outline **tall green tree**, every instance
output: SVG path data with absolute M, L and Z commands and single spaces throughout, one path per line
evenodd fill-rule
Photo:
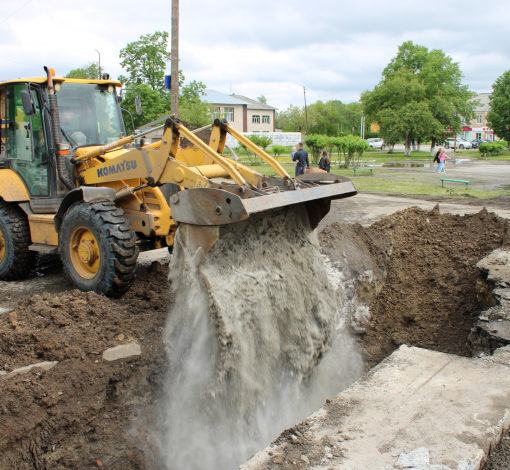
M 98 62 L 90 62 L 85 64 L 81 67 L 71 70 L 64 78 L 81 79 L 99 79 L 99 67 Z
M 306 127 L 305 113 L 303 107 L 296 106 L 291 104 L 287 109 L 281 111 L 277 111 L 276 114 L 275 123 L 276 127 L 281 129 L 285 132 L 302 132 Z
M 262 95 L 258 97 L 257 96 L 256 100 L 263 104 L 266 104 L 267 106 L 267 98 L 263 95 Z
M 406 146 L 406 156 L 410 155 L 410 144 L 413 137 L 440 133 L 442 125 L 436 120 L 433 113 L 429 107 L 429 102 L 426 96 L 426 89 L 417 76 L 410 70 L 403 69 L 393 72 L 376 86 L 374 90 L 362 93 L 361 99 L 366 115 L 373 120 L 377 121 L 380 127 L 380 134 L 383 138 L 395 134 L 405 138 Z
M 158 90 L 153 90 L 148 84 L 140 84 L 129 87 L 135 92 L 130 92 L 126 94 L 125 98 L 120 105 L 120 107 L 130 112 L 133 118 L 135 127 L 136 128 L 153 121 L 170 113 L 170 105 L 169 100 L 163 98 L 161 94 Z M 124 124 L 129 135 L 132 131 L 131 118 L 127 113 L 123 112 Z M 139 91 L 142 105 L 142 115 L 136 114 L 135 98 Z
M 407 73 L 415 77 L 423 87 L 425 94 L 424 99 L 420 98 L 419 101 L 427 102 L 428 110 L 436 121 L 435 125 L 430 125 L 426 128 L 421 127 L 415 128 L 411 135 L 406 135 L 410 140 L 406 142 L 406 153 L 410 143 L 416 139 L 432 139 L 431 154 L 433 153 L 436 141 L 442 140 L 447 133 L 457 134 L 462 128 L 462 116 L 467 120 L 472 120 L 476 103 L 470 100 L 475 94 L 469 90 L 467 86 L 462 84 L 463 76 L 458 63 L 455 62 L 441 50 L 429 50 L 424 46 L 416 45 L 411 41 L 407 41 L 400 46 L 397 54 L 383 71 L 383 77 L 379 87 L 396 74 Z M 383 131 L 388 138 L 395 137 L 396 126 L 388 122 Z M 429 121 L 422 115 L 422 119 Z M 396 107 L 397 102 L 391 106 Z
M 506 71 L 498 78 L 492 86 L 493 91 L 490 97 L 490 102 L 491 110 L 487 116 L 487 120 L 496 135 L 508 142 L 510 142 L 510 71 Z
M 119 64 L 129 73 L 129 77 L 119 77 L 119 80 L 130 86 L 137 85 L 146 84 L 153 90 L 164 91 L 164 80 L 166 65 L 171 60 L 171 53 L 167 51 L 168 45 L 168 33 L 157 31 L 153 34 L 141 35 L 139 40 L 127 44 L 127 46 L 120 51 L 120 58 L 124 60 Z

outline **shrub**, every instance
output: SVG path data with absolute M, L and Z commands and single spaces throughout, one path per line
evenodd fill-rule
M 273 145 L 272 148 L 272 152 L 270 153 L 273 153 L 275 159 L 279 158 L 282 154 L 286 152 L 286 147 L 279 145 Z
M 482 156 L 496 156 L 500 154 L 504 149 L 507 145 L 507 142 L 500 140 L 501 141 L 489 142 L 480 144 L 478 149 Z

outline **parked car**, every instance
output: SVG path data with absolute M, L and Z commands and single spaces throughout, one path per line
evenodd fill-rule
M 479 146 L 482 142 L 483 143 L 489 142 L 487 140 L 483 139 L 475 139 L 471 142 L 474 143 L 475 143 Z M 476 146 L 475 148 L 477 148 Z
M 465 141 L 471 143 L 473 149 L 477 149 L 479 145 L 479 143 L 475 141 L 469 141 L 465 139 L 460 139 L 463 141 Z
M 468 140 L 458 138 L 457 141 L 456 139 L 452 138 L 448 138 L 445 142 L 444 147 L 447 149 L 457 147 L 455 148 L 462 149 L 469 149 L 473 148 L 471 142 L 467 141 Z M 455 143 L 455 139 L 456 141 L 456 145 Z
M 383 149 L 385 145 L 384 142 L 385 141 L 381 138 L 370 138 L 366 140 L 369 144 L 370 148 L 378 148 Z

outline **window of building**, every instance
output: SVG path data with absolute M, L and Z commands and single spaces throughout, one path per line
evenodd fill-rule
M 213 120 L 221 118 L 220 117 L 220 107 L 213 107 L 213 116 L 212 114 Z
M 483 120 L 483 116 L 481 115 L 477 115 L 477 124 L 482 124 Z
M 269 124 L 270 122 L 270 116 L 265 115 L 263 116 L 262 117 L 262 123 L 265 124 Z
M 258 115 L 253 115 L 252 118 L 252 123 L 255 124 L 259 124 L 260 122 L 260 116 Z
M 232 107 L 224 107 L 224 109 L 225 119 L 230 122 L 233 121 L 234 121 L 234 108 Z
M 253 133 L 260 133 L 260 131 L 253 131 Z
M 476 133 L 476 139 L 481 139 L 482 137 L 482 133 L 478 133 L 480 132 Z
M 269 131 L 261 131 L 264 133 L 269 133 Z

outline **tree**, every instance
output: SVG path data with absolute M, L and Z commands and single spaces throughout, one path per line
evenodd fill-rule
M 71 70 L 64 78 L 81 79 L 99 79 L 99 69 L 98 62 L 89 62 L 81 67 Z
M 136 128 L 162 117 L 170 112 L 170 104 L 168 99 L 162 98 L 161 93 L 157 90 L 153 90 L 148 84 L 141 84 L 139 85 L 133 85 L 132 89 L 139 91 L 142 104 L 142 115 L 136 114 L 135 99 L 135 93 L 128 93 L 122 102 L 120 107 L 127 110 L 132 114 L 134 122 Z M 129 133 L 132 126 L 131 123 L 131 119 L 128 114 L 124 112 L 123 115 L 125 126 Z
M 128 43 L 127 46 L 120 51 L 120 58 L 124 59 L 120 64 L 130 74 L 129 77 L 120 76 L 119 80 L 130 86 L 137 85 L 146 84 L 153 90 L 164 91 L 164 79 L 166 67 L 166 63 L 170 61 L 171 57 L 171 53 L 167 51 L 168 43 L 168 33 L 157 31 L 153 34 L 142 35 L 138 41 Z
M 389 79 L 394 75 L 405 71 L 413 75 L 424 88 L 425 96 L 423 101 L 428 103 L 428 108 L 438 125 L 431 126 L 427 129 L 416 129 L 412 135 L 407 137 L 419 144 L 420 139 L 430 138 L 432 142 L 431 149 L 432 156 L 436 142 L 443 139 L 446 133 L 456 134 L 461 131 L 462 117 L 468 120 L 474 119 L 474 110 L 477 103 L 470 100 L 475 94 L 469 90 L 467 86 L 462 84 L 462 75 L 458 63 L 453 62 L 451 58 L 445 55 L 442 50 L 428 50 L 425 46 L 416 45 L 411 41 L 407 41 L 400 46 L 397 54 L 383 71 L 383 82 Z M 386 135 L 390 141 L 390 136 L 395 134 L 387 126 Z
M 199 128 L 211 123 L 212 107 L 209 103 L 202 101 L 201 96 L 205 96 L 205 92 L 206 86 L 201 82 L 193 81 L 181 88 L 179 99 L 179 117 L 193 126 Z
M 287 109 L 280 112 L 276 112 L 276 116 L 275 123 L 276 127 L 281 129 L 285 132 L 301 132 L 306 128 L 306 124 L 304 108 L 297 106 L 291 105 Z
M 490 97 L 490 104 L 491 110 L 487 115 L 487 120 L 495 134 L 507 141 L 510 141 L 510 71 L 506 71 L 498 78 L 492 86 L 493 91 Z
M 257 96 L 256 100 L 263 104 L 266 104 L 267 106 L 267 98 L 263 95 L 262 95 L 258 97 Z

